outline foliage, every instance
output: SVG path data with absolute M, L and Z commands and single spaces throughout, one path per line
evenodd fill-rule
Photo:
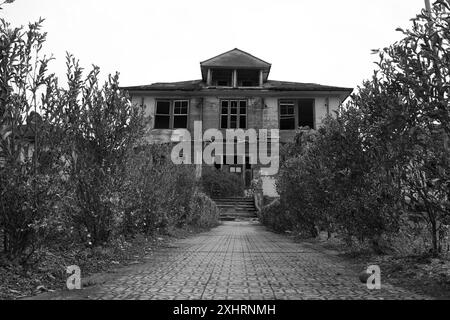
M 125 92 L 120 89 L 118 73 L 111 76 L 101 85 L 98 67 L 94 66 L 85 77 L 78 61 L 70 55 L 67 56 L 67 84 L 61 87 L 57 78 L 47 70 L 51 57 L 42 56 L 41 51 L 47 35 L 41 31 L 42 20 L 25 28 L 14 29 L 2 18 L 0 26 L 0 233 L 2 240 L 0 259 L 17 262 L 24 265 L 33 255 L 35 263 L 39 253 L 45 252 L 45 248 L 63 250 L 70 246 L 84 246 L 94 248 L 111 245 L 112 239 L 136 237 L 140 234 L 151 235 L 191 223 L 204 228 L 216 224 L 216 209 L 207 197 L 197 192 L 194 166 L 175 166 L 170 160 L 170 145 L 144 145 L 145 130 L 149 119 L 143 117 L 143 108 L 133 105 Z
M 190 206 L 189 215 L 187 218 L 187 224 L 197 227 L 205 229 L 215 227 L 219 224 L 219 210 L 214 201 L 213 201 L 205 194 L 200 192 L 196 192 L 193 197 Z
M 46 167 L 42 165 L 43 156 L 45 152 L 43 147 L 47 144 L 46 137 L 39 134 L 44 128 L 36 111 L 45 106 L 48 102 L 47 98 L 38 99 L 38 95 L 41 90 L 46 90 L 46 83 L 54 79 L 54 75 L 47 75 L 47 66 L 51 59 L 40 54 L 42 46 L 46 38 L 46 34 L 40 31 L 42 21 L 29 25 L 27 29 L 21 28 L 13 28 L 2 18 L 0 24 L 0 230 L 3 230 L 3 248 L 10 259 L 18 259 L 25 263 L 31 255 L 41 244 L 44 236 L 51 227 L 48 222 L 49 216 L 49 209 L 53 204 L 58 194 L 57 185 L 57 176 Z M 48 88 L 48 94 L 54 94 L 53 88 Z
M 49 127 L 56 128 L 58 132 L 50 132 L 57 143 L 60 154 L 64 160 L 63 174 L 67 176 L 66 189 L 71 192 L 67 206 L 72 222 L 79 232 L 85 230 L 92 243 L 96 245 L 107 242 L 120 218 L 120 196 L 125 184 L 125 174 L 128 154 L 130 149 L 142 138 L 144 121 L 142 110 L 132 105 L 125 93 L 120 90 L 118 74 L 109 77 L 103 87 L 99 83 L 99 68 L 95 67 L 82 81 L 82 70 L 76 60 L 69 55 L 67 59 L 68 77 L 68 90 L 61 89 L 58 96 L 46 97 L 51 101 L 44 110 L 44 119 L 49 122 Z
M 330 118 L 325 120 L 324 126 L 317 131 L 298 131 L 296 142 L 285 148 L 287 153 L 299 152 L 295 157 L 289 158 L 283 163 L 277 182 L 277 189 L 281 196 L 280 201 L 289 210 L 297 225 L 306 233 L 313 237 L 317 236 L 319 230 L 342 233 L 348 240 L 355 238 L 363 241 L 367 239 L 374 241 L 385 231 L 395 226 L 395 193 L 385 191 L 390 186 L 383 183 L 383 179 L 377 179 L 379 172 L 371 164 L 361 140 L 358 113 L 356 109 L 350 108 L 342 113 L 335 119 Z
M 215 169 L 217 168 L 207 166 L 203 168 L 201 183 L 204 192 L 209 196 L 213 198 L 222 197 L 235 197 L 243 196 L 245 188 L 244 182 L 242 180 L 238 175 L 220 170 Z
M 371 240 L 375 249 L 379 249 L 379 240 L 383 234 L 396 233 L 399 229 L 399 221 L 405 221 L 403 214 L 407 213 L 407 219 L 428 224 L 432 241 L 432 250 L 435 254 L 439 252 L 450 222 L 449 189 L 449 170 L 450 152 L 449 145 L 450 121 L 449 104 L 450 62 L 448 52 L 450 48 L 450 0 L 440 0 L 435 2 L 431 13 L 423 12 L 414 19 L 412 29 L 400 30 L 405 35 L 402 40 L 378 52 L 380 56 L 378 67 L 371 80 L 365 81 L 349 103 L 339 111 L 335 119 L 328 119 L 317 132 L 299 131 L 294 143 L 285 146 L 282 153 L 284 159 L 277 186 L 281 197 L 281 205 L 287 207 L 295 221 L 313 236 L 317 235 L 314 229 L 323 229 L 340 233 L 347 239 Z
M 431 13 L 423 12 L 414 19 L 412 28 L 408 30 L 399 30 L 405 35 L 402 40 L 380 51 L 379 69 L 370 81 L 365 82 L 359 95 L 355 96 L 355 103 L 364 115 L 366 125 L 365 132 L 373 153 L 383 159 L 385 169 L 393 175 L 404 193 L 405 204 L 416 218 L 420 217 L 428 223 L 435 253 L 440 251 L 441 233 L 449 223 L 449 171 L 450 151 L 448 147 L 450 128 L 449 98 L 450 68 L 448 52 L 450 48 L 450 0 L 441 0 L 434 3 Z
M 180 226 L 185 224 L 189 214 L 190 202 L 195 192 L 195 168 L 191 166 L 175 165 L 170 161 L 170 145 L 145 145 L 135 149 L 130 157 L 127 167 L 127 179 L 125 191 L 123 195 L 124 213 L 124 233 L 133 234 L 138 232 L 149 233 L 158 230 L 166 230 L 170 226 Z
M 279 232 L 292 231 L 292 229 L 295 225 L 295 221 L 293 217 L 290 213 L 288 208 L 284 207 L 279 200 L 275 200 L 275 201 L 268 205 L 263 208 L 259 214 L 260 221 L 265 225 L 275 231 Z

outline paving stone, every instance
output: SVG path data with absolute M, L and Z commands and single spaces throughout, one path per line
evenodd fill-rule
M 90 296 L 94 299 L 184 300 L 255 300 L 354 299 L 428 299 L 429 297 L 422 296 L 401 288 L 392 286 L 382 281 L 382 290 L 371 291 L 363 284 L 359 282 L 357 271 L 345 261 L 333 256 L 314 250 L 314 246 L 296 243 L 285 237 L 268 231 L 257 222 L 227 222 L 209 232 L 178 241 L 172 247 L 157 249 L 145 264 L 131 267 L 124 275 L 110 282 L 99 286 Z

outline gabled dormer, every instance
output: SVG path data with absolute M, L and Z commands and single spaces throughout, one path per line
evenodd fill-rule
M 232 50 L 205 61 L 201 63 L 202 78 L 208 87 L 228 87 L 232 88 L 247 87 L 262 87 L 266 81 L 267 82 L 271 67 L 272 65 L 248 53 L 236 48 Z

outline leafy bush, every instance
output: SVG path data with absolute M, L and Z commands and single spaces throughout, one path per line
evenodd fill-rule
M 285 207 L 282 206 L 279 200 L 275 200 L 275 201 L 268 205 L 263 207 L 263 209 L 258 213 L 260 221 L 265 225 L 271 229 L 278 232 L 284 232 L 292 229 L 294 225 L 292 217 L 289 214 Z
M 195 167 L 185 165 L 174 165 L 170 159 L 170 145 L 145 145 L 138 148 L 130 155 L 127 170 L 126 187 L 123 194 L 124 216 L 123 226 L 125 234 L 144 233 L 150 233 L 159 230 L 167 230 L 169 226 L 181 226 L 185 224 L 189 215 L 190 203 L 195 191 Z
M 183 227 L 187 222 L 203 227 L 213 226 L 217 219 L 217 209 L 202 193 L 194 196 L 197 186 L 194 166 L 175 166 L 170 160 L 170 145 L 142 146 L 147 122 L 143 114 L 143 108 L 132 104 L 127 94 L 120 88 L 118 74 L 110 75 L 102 85 L 99 79 L 99 68 L 95 66 L 84 78 L 79 62 L 70 55 L 67 56 L 67 85 L 63 88 L 54 74 L 49 74 L 47 68 L 52 58 L 40 55 L 47 36 L 41 30 L 42 20 L 23 28 L 13 28 L 2 18 L 0 24 L 0 235 L 2 240 L 0 260 L 15 260 L 24 265 L 36 251 L 43 252 L 47 249 L 64 251 L 71 247 L 102 248 L 115 239 L 167 230 L 172 227 Z
M 59 100 L 54 100 L 45 107 L 45 118 L 49 123 L 49 127 L 57 127 L 59 131 L 65 133 L 56 137 L 61 138 L 58 142 L 61 154 L 65 161 L 65 165 L 61 168 L 67 177 L 66 190 L 71 192 L 72 196 L 67 207 L 74 226 L 81 231 L 86 230 L 88 236 L 93 245 L 98 245 L 108 241 L 114 232 L 121 213 L 120 204 L 120 196 L 124 188 L 125 174 L 129 151 L 142 137 L 145 124 L 142 109 L 132 105 L 128 97 L 119 87 L 119 75 L 109 76 L 104 85 L 99 85 L 99 69 L 95 66 L 84 81 L 82 78 L 82 71 L 77 61 L 69 55 L 67 61 L 69 90 L 64 90 L 64 95 L 59 96 Z
M 48 96 L 56 94 L 55 89 L 46 87 L 47 81 L 53 81 L 54 77 L 47 74 L 47 66 L 50 60 L 40 55 L 41 48 L 47 36 L 40 32 L 41 21 L 29 25 L 27 31 L 23 28 L 13 28 L 2 18 L 0 24 L 0 170 L 0 230 L 3 230 L 3 248 L 10 259 L 26 262 L 35 250 L 42 244 L 52 227 L 50 211 L 59 193 L 57 180 L 58 175 L 41 165 L 44 147 L 49 144 L 44 135 L 39 134 L 45 129 L 35 111 L 46 106 L 49 101 L 45 95 L 42 99 L 37 99 L 37 93 L 43 90 L 47 90 Z
M 189 215 L 187 219 L 187 224 L 197 227 L 206 229 L 214 227 L 219 224 L 219 210 L 214 201 L 213 201 L 205 194 L 200 192 L 196 192 L 193 197 L 191 202 L 189 211 Z
M 291 155 L 283 162 L 277 182 L 277 189 L 281 196 L 280 200 L 281 204 L 286 210 L 294 223 L 303 233 L 312 237 L 317 237 L 320 230 L 341 233 L 349 242 L 354 238 L 362 242 L 369 240 L 374 248 L 378 248 L 378 242 L 383 233 L 394 231 L 397 225 L 399 192 L 395 187 L 385 181 L 385 177 L 366 150 L 360 133 L 361 125 L 358 110 L 350 108 L 341 112 L 336 119 L 325 119 L 324 126 L 317 131 L 299 131 L 294 143 L 286 147 L 285 152 Z
M 243 180 L 238 175 L 220 170 L 213 167 L 205 166 L 202 173 L 201 183 L 203 191 L 209 196 L 213 198 L 224 197 L 239 197 L 244 195 L 245 186 Z
M 282 153 L 284 159 L 277 183 L 281 208 L 285 207 L 291 218 L 304 230 L 311 230 L 311 236 L 317 235 L 313 227 L 339 233 L 349 241 L 356 239 L 362 242 L 369 241 L 375 250 L 380 250 L 380 239 L 385 235 L 398 235 L 399 230 L 405 230 L 404 225 L 408 221 L 429 226 L 433 254 L 441 253 L 450 221 L 449 187 L 450 181 L 450 129 L 448 84 L 450 80 L 450 66 L 448 52 L 450 48 L 450 24 L 448 18 L 450 11 L 450 0 L 436 0 L 430 13 L 423 12 L 413 19 L 413 27 L 408 30 L 399 30 L 405 36 L 402 40 L 380 51 L 379 69 L 375 72 L 371 80 L 364 82 L 350 102 L 338 112 L 336 119 L 328 119 L 318 131 L 300 131 L 294 142 L 285 146 Z

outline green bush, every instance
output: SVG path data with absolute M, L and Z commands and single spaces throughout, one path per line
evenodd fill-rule
M 192 226 L 201 228 L 205 229 L 214 227 L 219 224 L 219 210 L 214 201 L 213 201 L 205 194 L 200 192 L 196 192 L 193 197 L 190 206 L 189 215 L 186 223 Z
M 224 197 L 240 197 L 244 195 L 245 187 L 243 180 L 238 175 L 220 170 L 215 169 L 217 168 L 207 166 L 203 168 L 201 183 L 203 191 L 209 196 L 213 198 Z

